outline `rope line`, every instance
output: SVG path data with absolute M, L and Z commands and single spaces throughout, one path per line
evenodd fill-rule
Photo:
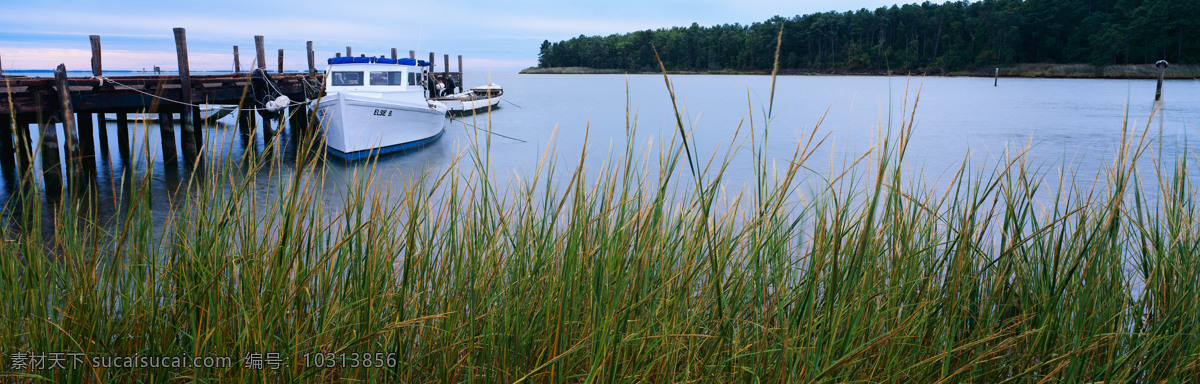
M 497 136 L 524 143 L 528 141 L 517 138 L 509 136 L 504 135 L 496 132 L 493 130 L 489 129 L 485 132 L 488 134 Z M 452 118 L 451 121 L 457 120 L 461 122 L 464 127 L 470 127 L 478 131 L 481 129 L 473 123 L 468 124 L 465 120 Z
M 102 86 L 105 82 L 110 82 L 116 85 L 129 90 L 164 101 L 186 106 L 198 108 L 203 108 L 203 105 L 210 105 L 208 104 L 199 104 L 187 103 L 180 101 L 167 98 L 144 91 L 121 83 L 105 76 L 91 76 L 92 79 L 99 80 Z M 309 101 L 292 101 L 286 106 L 288 107 L 302 105 L 308 105 Z M 266 108 L 256 108 L 244 108 L 242 109 L 252 111 L 267 110 Z M 278 88 L 274 89 L 278 92 Z

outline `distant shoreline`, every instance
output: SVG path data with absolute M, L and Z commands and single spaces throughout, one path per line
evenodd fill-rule
M 999 67 L 999 76 L 1007 78 L 1068 78 L 1091 79 L 1157 79 L 1158 71 L 1152 64 L 1096 66 L 1085 64 L 1018 64 L 1018 65 Z M 806 75 L 815 76 L 826 75 L 849 76 L 892 76 L 920 75 L 955 77 L 994 77 L 994 68 L 976 70 L 950 71 L 933 70 L 921 71 L 876 71 L 781 69 L 779 75 Z M 555 67 L 547 68 L 531 67 L 520 71 L 519 74 L 661 74 L 661 71 L 645 71 L 589 68 L 585 67 Z M 1165 74 L 1164 79 L 1200 79 L 1200 65 L 1194 64 L 1170 65 Z M 726 70 L 694 71 L 667 71 L 668 74 L 681 75 L 770 75 L 772 71 L 766 70 L 753 71 L 745 70 Z

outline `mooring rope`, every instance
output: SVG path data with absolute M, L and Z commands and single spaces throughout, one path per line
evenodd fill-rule
M 187 103 L 180 101 L 171 99 L 143 91 L 143 90 L 126 85 L 105 76 L 91 76 L 90 78 L 99 81 L 102 87 L 106 81 L 126 89 L 131 90 L 144 95 L 164 101 L 186 106 L 198 108 L 203 108 L 203 105 L 209 105 L 207 104 L 199 104 Z M 309 105 L 308 101 L 301 102 L 295 101 L 289 101 L 289 103 L 281 107 L 288 107 L 302 105 Z M 256 112 L 262 110 L 273 112 L 279 110 L 277 109 L 273 111 L 268 108 L 260 108 L 254 107 L 252 108 L 242 108 L 245 110 Z
M 494 135 L 523 143 L 527 143 L 528 141 L 517 138 L 501 134 L 494 131 L 489 128 L 487 131 L 488 134 Z M 464 127 L 469 126 L 477 131 L 481 130 L 474 123 L 468 124 L 465 120 L 452 118 L 451 121 L 457 120 L 461 121 Z

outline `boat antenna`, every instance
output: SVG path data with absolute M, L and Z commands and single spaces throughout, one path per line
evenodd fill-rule
M 416 47 L 416 51 L 419 55 L 420 51 L 420 44 L 422 39 L 423 31 L 423 25 L 424 17 L 419 17 L 418 41 Z M 421 11 L 417 14 L 424 15 L 427 8 L 428 0 L 424 0 L 426 1 L 422 1 Z

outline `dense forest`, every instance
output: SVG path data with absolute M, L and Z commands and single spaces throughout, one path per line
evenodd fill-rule
M 777 36 L 782 26 L 781 68 L 820 71 L 853 71 L 908 70 L 935 72 L 958 71 L 1021 63 L 1143 64 L 1165 59 L 1173 63 L 1194 63 L 1200 60 L 1200 0 L 962 0 L 937 4 L 929 2 L 844 12 L 819 13 L 787 18 L 777 16 L 764 22 L 749 25 L 729 24 L 707 27 L 696 25 L 601 36 L 582 36 L 555 43 L 544 41 L 540 48 L 539 67 L 585 67 L 649 72 L 658 68 L 652 47 L 656 48 L 668 70 L 704 71 L 715 70 L 764 70 L 772 68 Z

